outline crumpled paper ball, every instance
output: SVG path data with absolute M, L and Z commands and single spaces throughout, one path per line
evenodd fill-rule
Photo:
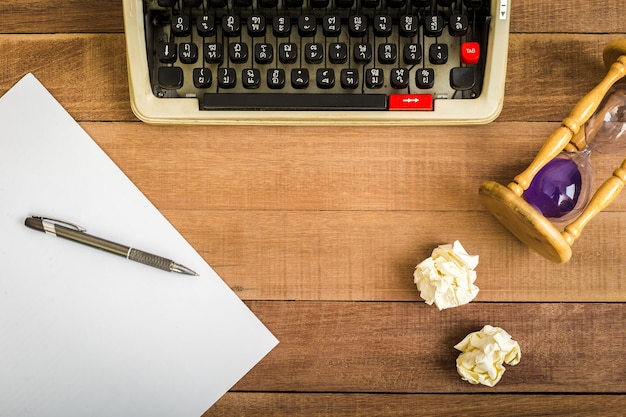
M 451 244 L 441 245 L 433 250 L 431 256 L 417 265 L 414 274 L 414 281 L 420 293 L 420 297 L 429 305 L 435 304 L 440 310 L 465 304 L 473 300 L 479 292 L 479 288 L 475 285 L 476 277 L 475 269 L 478 263 L 479 257 L 469 255 L 458 240 Z
M 462 379 L 472 384 L 481 384 L 492 387 L 499 382 L 505 370 L 503 363 L 510 365 L 515 365 L 519 363 L 521 358 L 521 350 L 519 344 L 502 328 L 486 325 L 480 331 L 471 333 L 453 347 L 461 352 L 456 361 L 457 371 Z

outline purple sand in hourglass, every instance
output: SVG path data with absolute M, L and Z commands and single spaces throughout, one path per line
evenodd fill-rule
M 575 207 L 581 192 L 582 182 L 582 178 L 577 163 L 570 159 L 560 158 L 556 158 L 547 163 L 535 176 L 529 187 L 524 193 L 523 198 L 547 218 L 560 218 L 572 211 Z

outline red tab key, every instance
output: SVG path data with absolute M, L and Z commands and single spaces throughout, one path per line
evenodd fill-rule
M 461 45 L 461 61 L 463 64 L 470 65 L 477 64 L 480 58 L 480 44 L 477 42 L 463 42 Z

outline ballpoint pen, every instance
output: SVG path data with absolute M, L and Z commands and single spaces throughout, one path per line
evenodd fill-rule
M 198 274 L 192 270 L 171 260 L 127 246 L 119 244 L 87 234 L 85 229 L 77 225 L 64 221 L 38 216 L 32 216 L 25 219 L 25 224 L 27 227 L 63 238 L 111 253 L 118 255 L 137 262 L 170 272 L 197 276 Z

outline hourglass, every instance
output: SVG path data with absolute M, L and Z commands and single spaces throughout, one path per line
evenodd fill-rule
M 549 260 L 560 263 L 567 262 L 572 256 L 571 246 L 591 219 L 610 204 L 626 183 L 626 159 L 591 197 L 593 174 L 589 157 L 592 151 L 613 151 L 626 149 L 626 139 L 619 142 L 626 134 L 626 84 L 621 85 L 617 82 L 626 75 L 626 38 L 608 43 L 603 52 L 604 64 L 608 71 L 603 80 L 578 102 L 569 114 L 543 145 L 530 165 L 506 187 L 490 180 L 481 185 L 479 192 L 482 203 L 510 232 L 529 247 Z

